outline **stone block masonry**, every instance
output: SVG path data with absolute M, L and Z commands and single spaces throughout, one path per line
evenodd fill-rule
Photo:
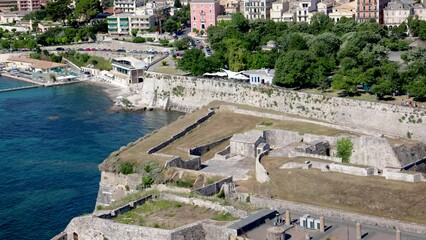
M 160 108 L 167 107 L 178 107 L 186 109 L 196 109 L 213 101 L 223 101 L 242 104 L 294 114 L 348 127 L 360 128 L 366 131 L 378 132 L 401 137 L 407 137 L 426 142 L 426 111 L 422 109 L 416 109 L 400 106 L 335 97 L 331 97 L 285 90 L 277 87 L 252 86 L 248 84 L 238 83 L 227 81 L 173 75 L 150 72 L 146 72 L 142 89 L 142 103 L 146 105 Z M 154 105 L 167 97 L 169 106 Z
M 211 149 L 217 146 L 230 139 L 233 136 L 228 136 L 209 143 L 197 146 L 189 149 L 189 154 L 191 155 L 200 156 L 207 152 Z
M 268 173 L 261 163 L 261 158 L 269 153 L 269 150 L 267 150 L 262 152 L 256 157 L 255 170 L 255 176 L 257 181 L 261 183 L 264 183 L 270 181 L 270 179 L 268 175 Z
M 201 188 L 193 190 L 203 196 L 212 196 L 220 192 L 221 189 L 224 184 L 229 184 L 233 182 L 233 180 L 232 176 L 231 176 L 224 179 L 220 180 Z

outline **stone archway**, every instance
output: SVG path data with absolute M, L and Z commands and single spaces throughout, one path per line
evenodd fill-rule
M 75 231 L 73 234 L 73 240 L 78 240 L 79 238 L 78 239 L 78 235 Z

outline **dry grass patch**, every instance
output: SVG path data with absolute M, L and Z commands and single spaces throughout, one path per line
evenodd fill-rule
M 270 197 L 326 207 L 396 219 L 424 224 L 426 224 L 426 203 L 424 196 L 426 189 L 426 185 L 424 182 L 416 183 L 410 183 L 387 180 L 381 177 L 374 176 L 368 177 L 361 177 L 329 172 L 325 173 L 314 169 L 307 170 L 297 169 L 278 169 L 286 160 L 279 158 L 272 158 L 268 156 L 261 161 L 269 173 L 271 181 L 264 184 L 257 183 L 253 178 L 248 181 L 242 181 L 238 183 L 242 191 L 254 192 L 260 195 Z
M 121 152 L 117 155 L 113 153 L 100 165 L 100 169 L 104 171 L 118 172 L 118 167 L 120 163 L 127 162 L 135 166 L 141 165 L 142 162 L 147 161 L 156 161 L 163 165 L 170 158 L 166 157 L 162 157 L 146 153 L 151 148 L 159 144 L 174 135 L 180 132 L 188 126 L 192 124 L 207 113 L 208 108 L 205 107 L 193 113 L 185 115 L 168 125 L 154 132 L 149 136 L 136 143 L 136 144 Z M 135 169 L 137 173 L 139 169 Z
M 120 223 L 165 229 L 172 229 L 198 221 L 211 218 L 216 220 L 227 221 L 236 220 L 231 216 L 215 211 L 211 209 L 190 205 L 180 203 L 175 201 L 163 200 L 151 201 L 151 200 L 124 214 L 118 216 L 115 221 Z
M 189 148 L 209 143 L 222 138 L 229 136 L 233 134 L 243 132 L 255 128 L 257 123 L 261 122 L 263 118 L 238 114 L 228 111 L 217 111 L 211 118 L 175 142 L 160 150 L 160 153 L 168 154 L 180 156 L 185 159 L 189 158 L 188 152 Z
M 276 120 L 262 117 L 251 116 L 235 113 L 231 111 L 220 110 L 208 120 L 195 129 L 190 132 L 186 135 L 168 146 L 159 151 L 161 153 L 179 156 L 185 159 L 189 159 L 189 154 L 188 152 L 190 148 L 212 142 L 219 139 L 232 135 L 236 133 L 241 133 L 256 128 L 257 125 L 262 122 L 267 121 L 272 123 L 272 125 L 265 127 L 261 127 L 258 129 L 280 129 L 298 132 L 302 134 L 307 133 L 335 136 L 343 133 L 348 134 L 347 132 L 314 124 L 291 121 Z M 220 146 L 213 149 L 208 152 L 209 156 L 213 157 L 215 153 L 225 148 L 228 145 L 222 144 Z M 207 160 L 207 157 L 202 157 L 202 160 Z

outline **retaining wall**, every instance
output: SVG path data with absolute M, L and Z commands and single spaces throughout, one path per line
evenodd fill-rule
M 89 216 L 85 216 L 81 217 L 73 218 L 64 231 L 68 234 L 68 239 L 73 239 L 73 233 L 78 233 L 78 239 L 91 239 L 102 240 L 106 238 L 109 239 L 132 240 L 135 239 L 146 240 L 150 240 L 154 239 L 159 240 L 171 240 L 171 231 L 162 229 L 144 227 L 135 225 L 125 224 L 118 223 L 110 220 Z
M 211 149 L 219 145 L 228 140 L 233 136 L 231 135 L 217 140 L 206 144 L 197 146 L 189 149 L 189 154 L 191 155 L 200 156 L 207 152 Z
M 196 198 L 188 198 L 175 195 L 166 193 L 161 193 L 159 198 L 163 199 L 180 202 L 186 204 L 195 205 L 201 207 L 213 209 L 213 210 L 221 212 L 227 212 L 236 217 L 242 218 L 247 216 L 247 212 L 237 209 L 231 206 L 223 206 L 219 203 Z
M 426 234 L 426 225 L 423 225 L 395 220 L 355 213 L 351 213 L 329 208 L 324 208 L 311 205 L 298 203 L 282 200 L 275 200 L 258 197 L 255 196 L 251 197 L 251 203 L 252 203 L 259 207 L 264 207 L 272 209 L 281 209 L 281 208 L 307 213 L 314 215 L 328 217 L 341 220 L 354 222 L 358 222 L 364 224 L 392 229 L 398 228 L 403 231 L 411 232 L 421 234 Z
M 199 119 L 194 123 L 187 127 L 183 130 L 170 138 L 167 140 L 152 148 L 148 150 L 147 154 L 152 154 L 159 151 L 160 150 L 178 139 L 182 137 L 202 123 L 209 119 L 210 117 L 214 115 L 214 111 L 209 111 L 207 114 Z
M 372 167 L 361 167 L 345 165 L 335 164 L 330 164 L 329 167 L 330 171 L 347 174 L 359 176 L 366 176 L 373 175 L 374 173 L 374 168 Z
M 230 177 L 226 178 L 208 185 L 204 187 L 197 189 L 194 190 L 194 192 L 196 192 L 204 196 L 211 196 L 216 194 L 220 192 L 221 189 L 224 184 L 228 184 L 233 182 L 233 179 L 231 175 Z
M 297 142 L 301 142 L 303 138 L 302 137 L 298 132 L 282 130 L 264 130 L 265 134 L 266 142 L 271 145 L 272 148 L 277 148 L 285 146 L 289 144 Z
M 140 198 L 125 205 L 110 211 L 107 213 L 96 215 L 98 217 L 104 219 L 111 219 L 127 212 L 137 207 L 138 206 L 143 204 L 148 200 L 152 199 L 153 196 L 152 195 L 148 195 L 148 196 Z
M 382 174 L 386 179 L 393 180 L 403 181 L 410 182 L 419 182 L 423 180 L 422 174 L 418 173 L 409 173 L 403 172 L 396 170 L 384 169 Z
M 226 148 L 220 151 L 215 154 L 215 158 L 218 159 L 227 160 L 225 159 L 229 158 L 230 150 L 230 146 L 227 146 Z
M 361 130 L 366 133 L 382 133 L 404 137 L 411 136 L 411 138 L 426 142 L 426 132 L 422 123 L 426 122 L 426 111 L 422 109 L 417 109 L 401 106 L 334 97 L 291 91 L 276 87 L 256 86 L 225 80 L 219 80 L 146 72 L 144 78 L 144 85 L 141 92 L 143 104 L 150 105 L 158 99 L 169 98 L 169 105 L 174 106 L 179 106 L 183 108 L 195 109 L 214 101 L 222 101 L 242 104 L 284 112 L 321 120 L 334 124 Z M 163 107 L 158 104 L 153 107 Z
M 326 160 L 335 162 L 342 163 L 342 158 L 329 156 L 321 155 L 317 154 L 313 154 L 296 151 L 290 151 L 289 153 L 289 157 L 303 157 L 314 158 Z
M 126 175 L 119 173 L 115 173 L 102 171 L 99 186 L 98 194 L 96 202 L 96 206 L 103 205 L 107 206 L 122 198 L 128 194 L 133 193 L 141 182 L 142 174 L 130 174 Z M 125 189 L 127 185 L 129 190 Z
M 200 157 L 193 157 L 192 159 L 184 161 L 179 157 L 177 157 L 173 159 L 166 162 L 164 166 L 165 169 L 173 167 L 181 168 L 185 169 L 198 170 L 201 168 L 201 162 Z
M 262 157 L 269 153 L 269 150 L 267 150 L 262 152 L 256 157 L 255 166 L 255 176 L 257 181 L 261 183 L 263 183 L 269 181 L 270 179 L 268 175 L 268 173 L 261 163 L 261 161 L 260 163 Z

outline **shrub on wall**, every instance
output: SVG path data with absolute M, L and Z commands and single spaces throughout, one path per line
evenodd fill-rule
M 353 145 L 352 141 L 348 138 L 344 138 L 337 141 L 337 157 L 343 158 L 342 159 L 344 163 L 349 163 L 353 147 Z
M 121 163 L 119 168 L 119 172 L 126 175 L 129 174 L 133 173 L 134 172 L 133 169 L 133 165 L 129 163 Z

